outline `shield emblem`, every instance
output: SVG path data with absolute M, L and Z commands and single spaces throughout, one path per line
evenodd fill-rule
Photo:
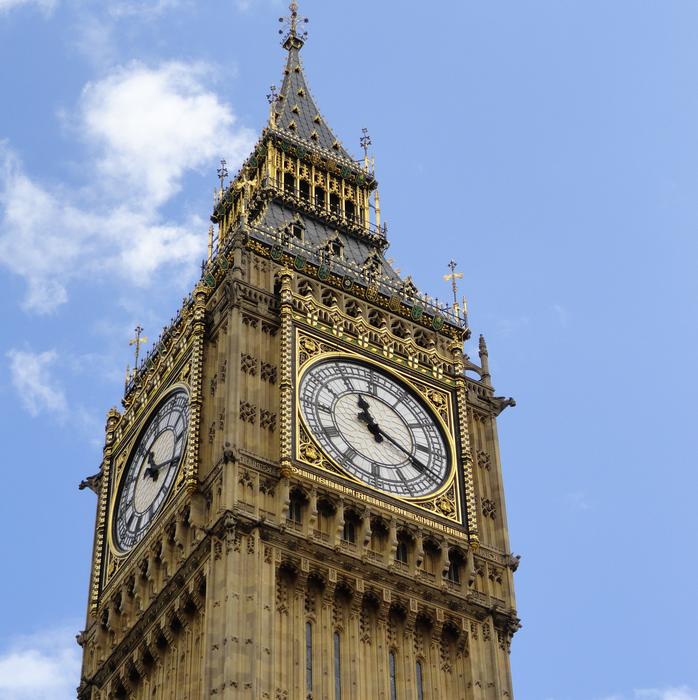
M 412 320 L 417 321 L 421 319 L 424 310 L 422 306 L 414 305 L 411 310 L 410 315 Z
M 281 246 L 277 244 L 272 246 L 271 253 L 271 258 L 275 261 L 281 261 L 283 257 L 283 250 Z

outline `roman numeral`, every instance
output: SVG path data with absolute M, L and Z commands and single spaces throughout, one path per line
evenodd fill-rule
M 326 436 L 331 438 L 338 437 L 340 433 L 338 429 L 334 426 L 330 426 L 330 427 L 323 428 Z

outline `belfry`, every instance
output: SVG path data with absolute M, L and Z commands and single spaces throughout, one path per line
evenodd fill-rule
M 316 106 L 301 63 L 305 24 L 293 1 L 282 41 L 287 55 L 281 88 L 270 90 L 270 120 L 238 174 L 226 185 L 224 162 L 212 218 L 208 256 L 201 277 L 172 322 L 128 378 L 121 409 L 109 410 L 100 472 L 82 483 L 98 494 L 86 628 L 78 636 L 84 653 L 79 700 L 201 700 L 209 698 L 259 700 L 488 700 L 513 697 L 509 657 L 511 639 L 518 627 L 512 579 L 519 561 L 510 552 L 496 425 L 497 416 L 514 401 L 494 395 L 484 338 L 480 338 L 478 365 L 465 356 L 462 345 L 470 336 L 465 308 L 457 303 L 455 262 L 450 266 L 455 304 L 446 308 L 429 299 L 387 261 L 387 227 L 381 222 L 377 178 L 367 152 L 371 140 L 364 130 L 364 157 L 356 161 L 344 148 Z

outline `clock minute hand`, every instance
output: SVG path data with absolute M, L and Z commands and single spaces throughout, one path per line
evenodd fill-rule
M 434 473 L 434 472 L 425 465 L 407 450 L 398 442 L 380 428 L 379 430 L 381 435 L 408 456 L 411 462 L 416 469 L 421 472 L 427 472 L 430 476 L 438 481 L 438 477 Z

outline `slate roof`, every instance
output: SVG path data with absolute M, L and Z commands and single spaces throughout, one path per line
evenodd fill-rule
M 302 241 L 291 238 L 283 246 L 293 253 L 301 255 L 315 264 L 320 263 L 320 254 L 329 241 L 338 239 L 343 247 L 341 256 L 330 256 L 328 261 L 332 270 L 339 275 L 349 275 L 363 284 L 368 284 L 367 263 L 377 262 L 376 274 L 370 278 L 382 293 L 389 296 L 397 293 L 406 298 L 421 298 L 417 289 L 410 280 L 403 279 L 392 267 L 381 252 L 369 243 L 358 239 L 276 200 L 270 200 L 259 218 L 249 226 L 250 234 L 255 238 L 271 245 L 281 243 L 281 231 L 290 224 L 299 223 L 304 231 Z M 429 313 L 450 316 L 448 310 L 422 299 L 421 303 Z
M 340 159 L 350 161 L 353 165 L 354 161 L 341 144 L 327 124 L 318 109 L 308 87 L 305 77 L 298 47 L 294 45 L 288 47 L 288 58 L 283 82 L 280 94 L 275 106 L 276 117 L 274 127 L 279 131 L 289 134 L 306 142 L 310 148 L 314 145 L 333 153 Z

